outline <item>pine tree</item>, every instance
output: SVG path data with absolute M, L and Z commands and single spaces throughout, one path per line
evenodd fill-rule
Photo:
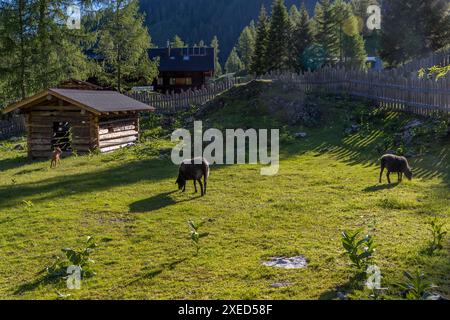
M 36 86 L 40 89 L 45 89 L 57 84 L 61 81 L 69 78 L 84 79 L 90 75 L 91 66 L 82 50 L 82 43 L 87 36 L 83 30 L 71 29 L 67 28 L 65 24 L 58 23 L 58 21 L 67 21 L 66 13 L 60 9 L 64 6 L 64 0 L 36 0 L 36 19 L 37 23 L 36 34 L 33 45 L 37 50 L 37 54 L 33 55 L 34 74 Z
M 287 70 L 291 68 L 290 49 L 289 43 L 290 37 L 291 25 L 288 13 L 285 5 L 284 0 L 274 0 L 272 7 L 272 15 L 270 20 L 270 24 L 268 36 L 267 55 L 267 60 L 269 64 L 269 71 L 276 70 Z
M 177 35 L 175 35 L 171 43 L 171 46 L 174 48 L 184 48 L 186 45 L 182 39 Z
M 316 5 L 314 21 L 315 33 L 316 42 L 322 47 L 325 53 L 326 59 L 328 64 L 334 64 L 338 58 L 339 54 L 339 38 L 336 26 L 335 15 L 332 4 L 331 4 L 330 0 L 320 0 Z
M 422 16 L 424 19 L 426 38 L 425 48 L 429 51 L 435 51 L 450 45 L 450 5 L 448 0 L 436 0 L 432 1 L 423 1 L 423 7 Z
M 148 84 L 157 74 L 156 64 L 149 60 L 147 51 L 151 46 L 151 40 L 147 29 L 143 26 L 144 18 L 138 11 L 138 0 L 132 0 L 128 1 L 122 0 L 114 0 L 111 4 L 105 11 L 105 23 L 99 30 L 99 40 L 97 53 L 104 58 L 103 65 L 103 69 L 99 77 L 102 82 L 116 87 L 118 91 L 122 91 L 124 85 L 136 83 L 138 79 L 142 79 Z
M 211 42 L 210 46 L 214 48 L 215 50 L 215 75 L 216 77 L 221 75 L 222 73 L 222 69 L 221 65 L 219 61 L 219 54 L 220 52 L 219 41 L 217 37 L 218 36 L 214 36 Z
M 226 62 L 225 67 L 227 73 L 236 73 L 242 70 L 243 70 L 243 64 L 238 55 L 236 47 L 233 47 L 233 48 Z
M 266 10 L 264 6 L 262 6 L 260 12 L 256 30 L 255 48 L 250 69 L 251 72 L 259 76 L 265 74 L 268 70 L 267 56 L 266 55 L 267 51 L 267 47 L 269 26 L 269 22 Z
M 363 68 L 364 66 L 367 55 L 365 49 L 364 41 L 359 31 L 358 21 L 353 12 L 351 5 L 341 0 L 336 0 L 333 4 L 334 17 L 335 23 L 339 37 L 339 60 L 341 64 L 354 67 Z
M 255 39 L 252 31 L 250 27 L 248 26 L 243 29 L 243 30 L 238 40 L 238 43 L 237 48 L 239 56 L 243 64 L 243 68 L 246 70 L 249 70 L 252 60 L 253 54 L 254 56 L 255 44 Z
M 291 23 L 295 29 L 297 23 L 299 22 L 300 18 L 300 12 L 295 4 L 294 4 L 290 7 L 289 11 L 289 15 L 291 22 Z
M 381 55 L 384 60 L 388 62 L 391 66 L 395 66 L 401 63 L 422 55 L 427 52 L 426 47 L 427 37 L 425 31 L 426 27 L 424 23 L 422 5 L 423 1 L 417 0 L 406 0 L 402 1 L 390 0 L 384 0 L 384 5 L 382 25 L 381 46 L 382 46 Z
M 304 3 L 303 4 L 299 14 L 298 21 L 294 21 L 296 26 L 293 33 L 292 37 L 293 51 L 293 65 L 294 69 L 298 71 L 302 70 L 306 70 L 306 66 L 302 65 L 301 61 L 301 57 L 307 47 L 312 44 L 313 40 L 313 36 L 310 22 L 310 18 L 307 10 Z
M 31 87 L 32 63 L 31 59 L 32 41 L 33 37 L 30 31 L 33 24 L 33 17 L 31 9 L 31 1 L 27 0 L 16 0 L 12 1 L 0 1 L 0 80 L 3 84 L 3 93 L 4 99 L 12 100 L 18 98 L 24 98 L 33 90 Z

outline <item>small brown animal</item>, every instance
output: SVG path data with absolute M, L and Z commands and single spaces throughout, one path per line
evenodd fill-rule
M 179 174 L 176 182 L 180 191 L 185 192 L 186 188 L 186 181 L 193 180 L 196 194 L 198 192 L 197 187 L 197 182 L 199 182 L 201 190 L 201 196 L 204 196 L 206 194 L 207 186 L 207 180 L 209 176 L 210 169 L 209 168 L 209 164 L 207 160 L 203 158 L 195 158 L 197 159 L 184 160 L 180 166 L 179 170 Z M 204 183 L 200 180 L 203 178 Z
M 407 180 L 412 180 L 413 176 L 412 170 L 409 165 L 408 160 L 404 157 L 394 155 L 390 154 L 386 154 L 381 159 L 381 170 L 379 183 L 383 182 L 382 181 L 382 176 L 385 169 L 387 169 L 387 179 L 389 184 L 391 184 L 390 175 L 392 173 L 398 173 L 398 182 L 402 182 L 403 174 L 409 179 Z
M 52 157 L 51 164 L 50 168 L 53 168 L 59 165 L 61 157 L 62 151 L 59 147 L 56 147 L 53 152 Z

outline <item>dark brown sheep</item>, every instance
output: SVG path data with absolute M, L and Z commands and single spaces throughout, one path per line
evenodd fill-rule
M 185 193 L 186 185 L 186 181 L 193 180 L 196 194 L 198 192 L 196 183 L 199 182 L 201 190 L 201 196 L 204 196 L 206 194 L 207 186 L 207 182 L 209 175 L 209 164 L 207 160 L 203 158 L 198 158 L 196 159 L 184 160 L 180 166 L 179 170 L 179 174 L 176 183 L 181 191 Z M 203 184 L 201 180 L 203 176 Z M 198 165 L 196 162 L 197 159 Z
M 390 154 L 386 154 L 381 159 L 381 170 L 379 183 L 383 182 L 382 181 L 382 176 L 385 169 L 387 169 L 387 179 L 389 184 L 391 184 L 390 175 L 392 173 L 398 173 L 398 182 L 402 182 L 403 173 L 409 179 L 407 180 L 412 180 L 413 175 L 411 167 L 409 165 L 408 160 L 404 157 L 394 155 Z

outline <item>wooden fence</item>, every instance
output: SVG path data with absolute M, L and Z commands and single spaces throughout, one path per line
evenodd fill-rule
M 438 112 L 450 114 L 450 78 L 442 78 L 437 81 L 434 79 L 419 79 L 416 74 L 406 77 L 400 70 L 386 70 L 378 72 L 369 72 L 330 68 L 325 68 L 314 72 L 307 72 L 303 74 L 285 73 L 271 73 L 261 78 L 292 83 L 298 86 L 299 90 L 306 92 L 313 90 L 325 90 L 330 92 L 345 93 L 355 96 L 367 98 L 378 102 L 381 107 L 389 108 L 394 110 L 411 112 L 422 115 L 431 115 Z
M 9 120 L 0 120 L 0 140 L 3 139 L 8 139 L 8 138 L 21 136 L 25 133 L 26 129 L 25 124 L 23 117 L 18 116 L 14 116 Z
M 163 94 L 159 94 L 144 92 L 137 92 L 128 94 L 128 96 L 132 98 L 156 108 L 156 112 L 160 114 L 172 114 L 180 111 L 189 109 L 193 105 L 201 105 L 211 100 L 219 94 L 229 89 L 242 81 L 235 78 L 230 78 L 228 79 L 217 83 L 213 83 L 207 86 L 197 90 L 189 90 L 179 93 Z
M 412 74 L 417 74 L 418 70 L 425 68 L 429 68 L 433 66 L 443 66 L 450 65 L 450 47 L 448 48 L 442 49 L 431 54 L 423 58 L 414 60 L 410 62 L 396 68 L 397 71 L 403 73 L 403 75 L 408 76 Z

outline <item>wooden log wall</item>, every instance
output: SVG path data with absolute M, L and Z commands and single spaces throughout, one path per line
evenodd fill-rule
M 94 117 L 93 115 L 78 108 L 73 106 L 38 106 L 26 111 L 26 123 L 28 135 L 28 155 L 32 158 L 50 158 L 52 151 L 52 141 L 54 137 L 53 126 L 54 122 L 68 122 L 71 129 L 72 141 L 71 145 L 72 149 L 78 153 L 86 153 L 95 148 L 97 143 L 96 138 L 91 133 L 95 124 L 93 121 Z
M 135 144 L 139 139 L 139 119 L 138 114 L 130 114 L 132 115 L 115 116 L 101 117 L 98 121 L 98 132 L 99 150 L 104 153 L 109 152 L 128 146 Z

